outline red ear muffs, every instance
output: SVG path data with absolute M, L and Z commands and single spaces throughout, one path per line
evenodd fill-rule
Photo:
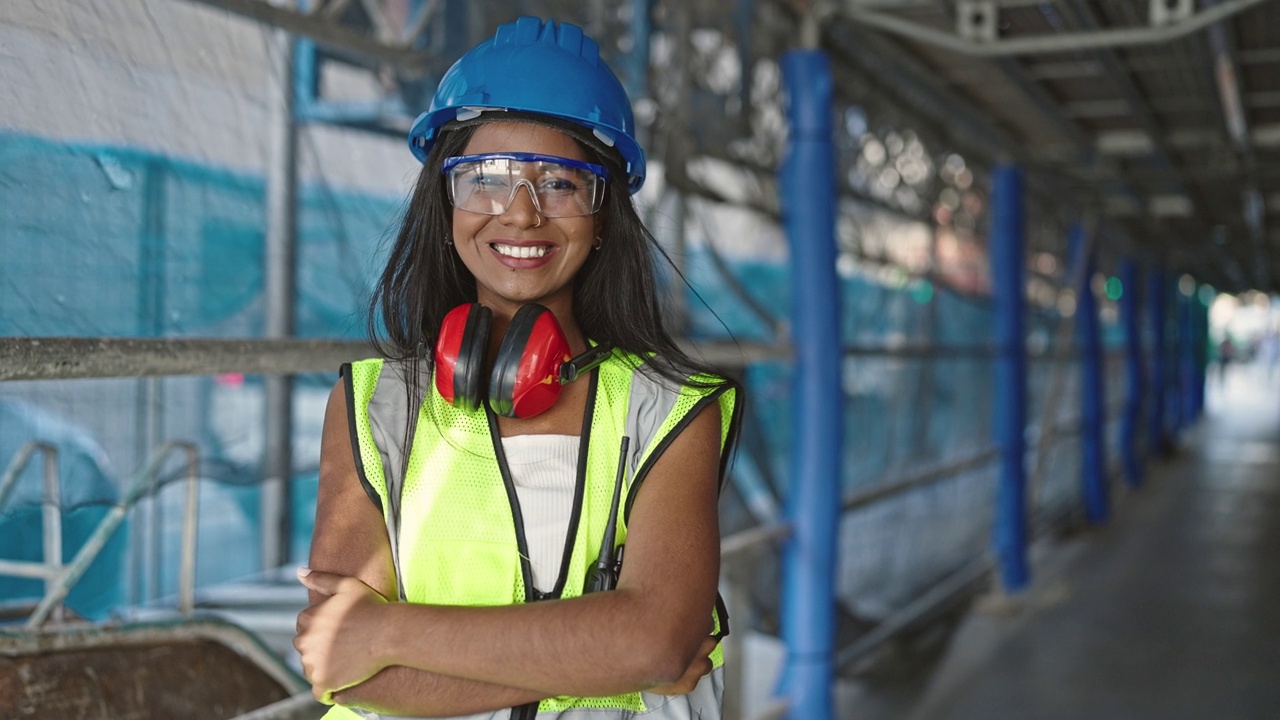
M 537 304 L 527 304 L 516 312 L 499 348 L 489 380 L 489 400 L 494 412 L 507 417 L 528 418 L 544 412 L 554 405 L 561 391 L 560 367 L 570 359 L 569 345 L 554 315 L 546 308 Z
M 437 390 L 446 401 L 468 411 L 473 411 L 481 405 L 483 368 L 491 322 L 491 310 L 476 303 L 459 306 L 447 313 L 442 323 L 435 350 L 435 382 Z
M 608 345 L 593 346 L 580 356 L 571 358 L 568 342 L 553 313 L 543 306 L 531 303 L 518 309 L 504 336 L 487 383 L 489 404 L 495 413 L 512 418 L 530 418 L 551 408 L 559 397 L 562 386 L 604 361 L 612 351 Z M 484 393 L 484 365 L 492 319 L 491 311 L 475 302 L 454 308 L 443 319 L 435 349 L 435 387 L 446 401 L 469 412 L 480 407 Z

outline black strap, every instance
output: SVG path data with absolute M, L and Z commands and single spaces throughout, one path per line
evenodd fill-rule
M 729 616 L 726 605 L 721 594 L 717 591 L 715 610 L 719 619 L 719 628 L 712 636 L 718 641 L 722 639 L 730 634 L 729 620 Z

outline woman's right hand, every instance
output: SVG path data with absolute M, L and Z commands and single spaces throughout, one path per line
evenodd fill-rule
M 710 656 L 719 643 L 718 639 L 709 635 L 703 642 L 693 660 L 680 679 L 673 683 L 651 688 L 647 692 L 665 695 L 681 695 L 691 693 L 704 675 L 708 674 L 714 669 Z

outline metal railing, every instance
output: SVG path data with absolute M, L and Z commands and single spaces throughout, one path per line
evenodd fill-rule
M 59 616 L 63 601 L 126 518 L 130 510 L 145 496 L 157 491 L 160 470 L 176 450 L 186 455 L 187 484 L 180 556 L 178 609 L 186 617 L 194 611 L 194 603 L 199 483 L 199 451 L 192 442 L 170 440 L 156 448 L 142 472 L 132 482 L 124 498 L 112 506 L 70 562 L 64 565 L 62 561 L 62 510 L 60 480 L 57 468 L 57 449 L 48 443 L 28 442 L 14 457 L 0 482 L 0 508 L 4 505 L 20 474 L 37 450 L 45 455 L 43 514 L 43 558 L 41 562 L 0 560 L 0 575 L 44 579 L 45 593 L 26 623 L 27 629 L 39 629 L 53 616 Z
M 61 490 L 58 469 L 58 451 L 52 444 L 36 441 L 27 443 L 15 454 L 0 481 L 0 508 L 4 507 L 21 473 L 37 452 L 42 453 L 44 458 L 42 513 L 42 536 L 43 562 L 0 560 L 0 575 L 40 579 L 44 580 L 46 595 L 53 593 L 62 565 L 62 555 Z M 61 615 L 60 605 L 56 614 Z
M 45 380 L 192 375 L 216 375 L 228 373 L 287 375 L 317 372 L 334 372 L 344 363 L 372 356 L 375 352 L 367 343 L 358 341 L 301 339 L 158 338 L 4 337 L 0 340 L 0 381 Z M 789 347 L 759 343 L 682 342 L 683 349 L 713 365 L 731 367 L 756 360 L 790 358 Z

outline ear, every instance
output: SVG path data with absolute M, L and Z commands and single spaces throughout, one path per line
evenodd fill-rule
M 594 214 L 594 238 L 601 238 L 605 232 L 607 227 L 607 222 L 606 205 Z

